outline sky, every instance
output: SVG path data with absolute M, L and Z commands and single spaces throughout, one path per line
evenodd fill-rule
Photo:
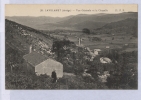
M 39 4 L 37 5 L 29 5 L 25 4 L 21 5 L 20 4 L 16 5 L 12 4 L 6 4 L 5 7 L 5 16 L 36 16 L 34 17 L 42 16 L 59 17 L 63 17 L 72 15 L 83 14 L 93 14 L 104 13 L 109 14 L 110 12 L 110 14 L 114 13 L 115 15 L 115 13 L 130 12 L 138 12 L 138 6 L 135 4 L 131 5 L 127 4 L 121 5 L 105 5 L 107 4 L 100 5 L 96 4 L 98 5 L 83 5 L 85 4 L 81 5 L 42 5 L 44 4 L 40 5 Z

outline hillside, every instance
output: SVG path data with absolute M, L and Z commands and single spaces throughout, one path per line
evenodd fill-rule
M 13 16 L 11 17 L 6 17 L 6 19 L 16 22 L 23 25 L 38 29 L 41 29 L 36 26 L 38 26 L 42 25 L 46 23 L 52 24 L 50 23 L 56 23 L 60 21 L 69 19 L 69 18 L 73 16 L 69 16 L 64 18 L 56 17 L 42 16 L 38 17 L 28 16 Z
M 9 41 L 11 40 L 7 38 L 11 36 L 13 37 L 14 36 L 18 36 L 15 38 L 19 39 L 21 38 L 28 43 L 25 43 L 29 45 L 33 42 L 34 44 L 38 45 L 36 43 L 38 42 L 36 41 L 41 41 L 45 43 L 50 47 L 52 46 L 52 40 L 53 38 L 48 36 L 42 32 L 41 32 L 38 30 L 34 29 L 30 27 L 25 26 L 15 22 L 7 20 L 5 20 L 5 27 L 6 33 L 6 37 L 8 40 Z
M 80 30 L 84 28 L 94 29 L 99 28 L 103 26 L 108 23 L 114 22 L 126 19 L 128 18 L 137 19 L 137 13 L 135 12 L 130 12 L 128 13 L 112 14 L 92 14 L 94 15 L 81 14 L 72 16 L 62 17 L 52 17 L 44 16 L 36 17 L 24 16 L 26 17 L 20 16 L 6 17 L 6 19 L 8 19 L 12 21 L 17 22 L 24 25 L 29 26 L 36 29 L 41 30 L 46 30 L 63 29 L 68 29 L 73 30 L 78 29 Z
M 48 23 L 40 25 L 35 25 L 36 30 L 37 29 L 46 30 L 53 30 L 60 29 L 65 30 L 63 29 L 68 30 L 81 30 L 86 27 L 90 28 L 88 29 L 98 28 L 103 26 L 107 23 L 103 22 L 100 22 L 90 21 L 85 21 L 83 22 L 71 24 L 69 24 L 65 23 L 67 24 L 53 23 Z
M 117 21 L 122 20 L 128 18 L 137 18 L 137 13 L 121 13 L 117 14 L 100 14 L 86 15 L 77 15 L 68 19 L 69 20 L 65 20 L 61 22 L 58 23 L 63 24 L 64 24 L 68 23 L 72 25 L 72 24 L 79 23 L 86 21 L 90 21 L 103 22 L 108 23 Z
M 127 18 L 127 19 L 115 22 L 112 22 L 107 24 L 100 28 L 95 29 L 95 32 L 98 33 L 123 33 L 132 34 L 137 36 L 138 21 L 137 19 Z

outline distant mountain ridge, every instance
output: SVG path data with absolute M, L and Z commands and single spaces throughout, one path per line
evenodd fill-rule
M 102 27 L 107 24 L 113 22 L 115 22 L 129 18 L 133 19 L 137 19 L 138 15 L 138 13 L 136 12 L 131 12 L 127 13 L 111 14 L 103 14 L 105 13 L 95 14 L 90 15 L 84 14 L 75 15 L 64 17 L 52 17 L 44 16 L 36 17 L 24 16 L 20 16 L 6 17 L 6 19 L 22 24 L 39 30 L 48 30 L 61 29 L 78 30 L 82 30 L 84 28 L 94 29 Z

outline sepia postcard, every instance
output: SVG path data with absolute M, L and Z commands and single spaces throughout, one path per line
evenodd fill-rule
M 34 5 L 14 4 L 6 4 L 5 7 L 5 89 L 8 90 L 137 90 L 138 88 L 138 5 L 134 4 L 117 4 L 77 5 L 48 5 L 38 4 Z

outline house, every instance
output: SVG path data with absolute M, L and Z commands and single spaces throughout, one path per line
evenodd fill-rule
M 61 78 L 63 75 L 63 65 L 59 62 L 53 59 L 49 58 L 46 57 L 39 53 L 35 51 L 33 52 L 32 52 L 23 56 L 24 61 L 25 59 L 26 71 L 32 73 L 36 73 L 36 75 L 46 74 L 47 75 L 51 76 L 52 73 L 55 69 L 58 78 Z
M 100 49 L 94 49 L 94 53 L 95 55 L 99 55 L 99 52 L 100 54 L 102 50 Z
M 110 46 L 106 46 L 106 48 L 110 48 Z
M 111 63 L 112 62 L 111 59 L 110 59 L 106 57 L 101 57 L 100 60 L 101 63 Z
M 126 46 L 128 46 L 128 44 L 123 44 Z
M 110 75 L 108 71 L 104 71 L 102 75 L 98 75 L 100 81 L 104 83 L 107 82 L 107 79 Z

